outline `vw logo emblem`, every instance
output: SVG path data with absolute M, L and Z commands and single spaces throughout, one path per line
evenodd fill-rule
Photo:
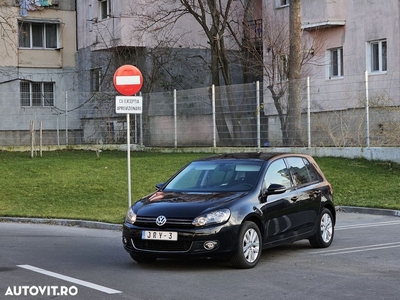
M 161 215 L 157 217 L 156 220 L 156 224 L 159 226 L 163 226 L 166 222 L 167 220 L 165 216 Z

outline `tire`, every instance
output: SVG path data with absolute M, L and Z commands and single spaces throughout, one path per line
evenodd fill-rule
M 262 251 L 262 239 L 260 231 L 258 227 L 255 223 L 249 221 L 245 221 L 240 230 L 238 239 L 237 248 L 234 254 L 230 259 L 232 265 L 236 268 L 245 269 L 252 268 L 256 266 L 260 258 Z
M 316 234 L 309 239 L 311 245 L 315 248 L 325 248 L 330 246 L 333 240 L 334 234 L 334 227 L 332 214 L 328 209 L 324 208 L 319 216 L 317 226 L 318 226 Z
M 157 259 L 154 257 L 145 257 L 133 254 L 130 254 L 131 257 L 135 262 L 140 263 L 150 263 L 155 261 Z

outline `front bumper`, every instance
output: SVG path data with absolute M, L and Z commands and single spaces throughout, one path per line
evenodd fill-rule
M 139 227 L 125 222 L 123 226 L 122 239 L 125 250 L 131 254 L 149 257 L 167 258 L 182 257 L 226 257 L 236 249 L 239 226 L 234 226 L 229 223 L 212 227 L 203 228 L 183 229 L 169 228 L 164 230 L 178 232 L 178 241 L 172 241 L 146 240 L 142 239 L 142 230 L 156 230 L 152 228 Z M 164 229 L 156 229 L 161 231 Z

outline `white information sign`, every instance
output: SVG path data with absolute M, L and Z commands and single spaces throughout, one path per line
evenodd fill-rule
M 129 114 L 142 114 L 142 96 L 116 96 L 116 106 L 115 111 L 116 113 Z

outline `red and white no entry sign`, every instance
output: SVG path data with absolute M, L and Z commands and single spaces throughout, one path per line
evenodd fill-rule
M 113 82 L 116 89 L 120 94 L 127 96 L 131 96 L 136 94 L 141 88 L 143 84 L 143 78 L 142 74 L 138 68 L 132 65 L 124 65 L 119 67 L 114 74 Z

